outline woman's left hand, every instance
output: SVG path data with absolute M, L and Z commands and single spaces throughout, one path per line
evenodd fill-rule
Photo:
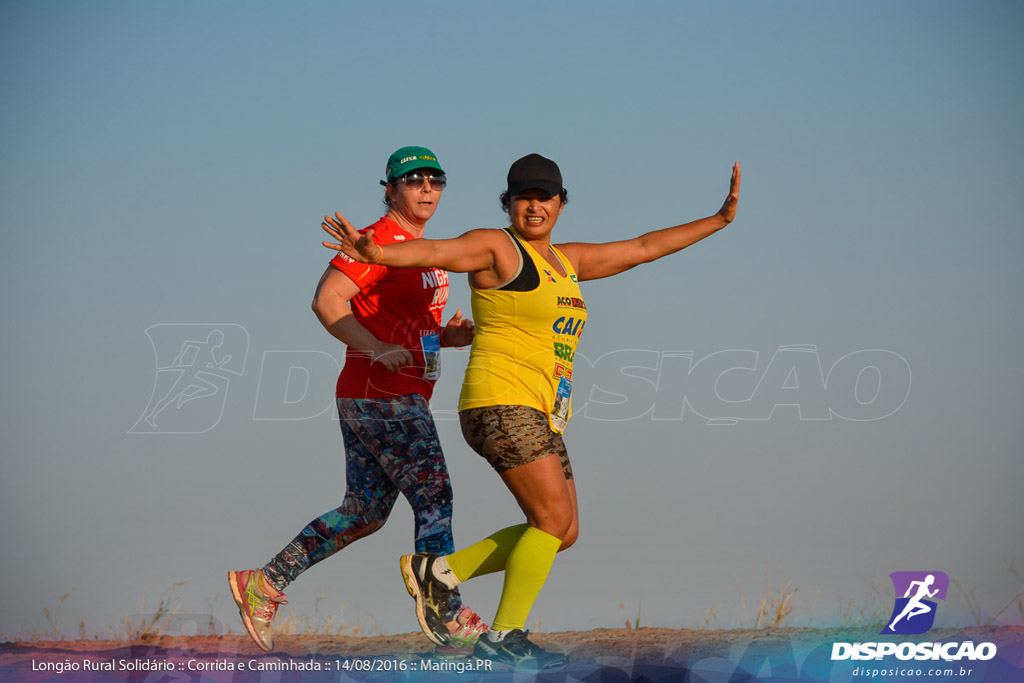
M 471 344 L 475 333 L 473 320 L 468 318 L 462 319 L 462 311 L 460 308 L 446 325 L 442 333 L 442 339 L 448 345 L 454 347 L 463 347 Z
M 741 171 L 738 162 L 733 165 L 729 194 L 717 214 L 725 219 L 726 223 L 731 223 L 734 219 L 737 211 L 739 188 L 740 190 Z

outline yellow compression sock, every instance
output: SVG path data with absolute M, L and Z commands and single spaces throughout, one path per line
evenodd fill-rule
M 448 565 L 460 582 L 465 581 L 471 578 L 504 570 L 509 555 L 528 526 L 524 523 L 503 529 L 475 544 L 447 556 Z
M 496 615 L 490 627 L 496 630 L 523 629 L 530 611 L 545 582 L 561 544 L 562 540 L 537 528 L 529 527 L 523 533 L 509 555 L 506 564 L 503 590 Z

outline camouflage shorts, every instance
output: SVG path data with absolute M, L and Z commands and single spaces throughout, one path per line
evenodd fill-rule
M 459 412 L 460 422 L 465 440 L 472 449 L 487 460 L 490 465 L 499 473 L 554 454 L 558 454 L 566 479 L 573 479 L 572 469 L 562 436 L 551 429 L 546 415 L 541 410 L 519 405 L 502 405 L 468 409 Z

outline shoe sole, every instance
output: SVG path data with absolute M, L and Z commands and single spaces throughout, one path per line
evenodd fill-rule
M 239 573 L 234 571 L 229 571 L 228 576 L 229 585 L 231 589 L 233 597 L 239 610 L 243 623 L 246 628 L 248 634 L 253 641 L 261 650 L 270 652 L 271 648 L 264 645 L 257 635 L 251 620 L 247 615 L 245 610 L 243 597 L 240 584 L 238 577 Z
M 434 644 L 441 646 L 448 646 L 451 641 L 437 634 L 430 626 L 427 619 L 425 601 L 412 567 L 412 555 L 403 555 L 400 559 L 400 565 L 404 582 L 408 592 L 414 599 L 416 603 L 416 616 L 422 631 Z
M 538 666 L 538 660 L 531 658 L 522 658 L 518 659 L 503 650 L 499 650 L 492 645 L 481 642 L 474 648 L 473 657 L 479 659 L 490 661 L 516 671 L 523 671 L 546 672 L 566 666 L 571 661 L 569 656 L 563 654 L 559 656 L 554 653 L 548 653 L 553 658 L 545 662 L 544 666 Z

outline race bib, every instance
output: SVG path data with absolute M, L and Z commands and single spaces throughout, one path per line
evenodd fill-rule
M 550 416 L 550 423 L 553 430 L 560 434 L 564 432 L 569 417 L 570 409 L 570 400 L 572 388 L 572 381 L 560 376 L 555 399 L 553 407 Z
M 421 336 L 420 341 L 424 359 L 424 371 L 423 378 L 429 380 L 437 380 L 440 376 L 440 333 L 435 333 Z

